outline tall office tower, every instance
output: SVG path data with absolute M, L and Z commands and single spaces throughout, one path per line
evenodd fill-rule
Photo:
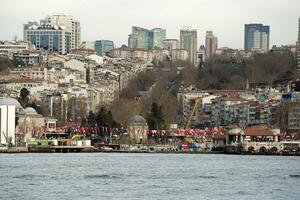
M 261 50 L 265 52 L 268 52 L 269 50 L 269 41 L 270 27 L 266 25 L 260 24 L 245 24 L 244 43 L 244 49 L 247 50 Z
M 163 48 L 163 40 L 165 40 L 166 36 L 166 29 L 156 28 L 150 30 L 135 26 L 134 27 L 133 25 L 131 34 L 129 35 L 128 42 L 128 47 L 131 48 L 135 49 L 138 48 L 146 50 L 160 49 Z
M 212 31 L 206 31 L 205 49 L 205 55 L 207 59 L 210 59 L 211 57 L 216 51 L 218 47 L 218 40 L 216 36 L 214 36 Z
M 129 36 L 128 43 L 128 47 L 133 49 L 140 48 L 145 50 L 149 50 L 153 49 L 153 32 L 143 28 L 134 26 L 132 28 L 132 32 Z
M 150 30 L 153 32 L 153 48 L 156 49 L 160 49 L 164 48 L 164 46 L 163 42 L 166 38 L 166 29 L 158 28 L 154 28 Z
M 67 15 L 49 15 L 44 19 L 40 20 L 40 23 L 43 24 L 50 24 L 62 27 L 65 27 L 65 31 L 71 33 L 71 49 L 77 48 L 80 46 L 81 42 L 81 30 L 80 23 L 79 21 L 74 19 L 73 16 Z
M 179 47 L 179 43 L 178 39 L 167 39 L 163 41 L 164 46 L 162 46 L 170 52 L 171 55 L 173 53 L 171 52 L 175 49 L 178 49 Z
M 180 47 L 181 49 L 185 49 L 188 51 L 189 61 L 195 66 L 197 66 L 197 31 L 193 29 L 194 30 L 188 29 L 181 29 L 180 32 Z
M 36 25 L 36 23 L 29 22 L 29 23 L 24 25 L 24 40 L 29 42 L 33 45 L 34 45 L 37 50 L 39 50 L 43 49 L 48 51 L 55 52 L 62 54 L 66 54 L 70 50 L 71 46 L 71 33 L 66 31 L 65 27 L 49 24 Z
M 96 41 L 95 42 L 95 46 L 94 48 L 97 54 L 102 56 L 107 54 L 108 53 L 113 49 L 114 49 L 114 45 L 113 41 L 107 40 L 98 40 Z
M 298 23 L 298 34 L 297 49 L 297 69 L 300 70 L 300 18 L 297 20 L 299 20 Z

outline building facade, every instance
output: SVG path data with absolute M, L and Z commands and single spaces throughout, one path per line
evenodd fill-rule
M 177 39 L 167 39 L 163 41 L 164 46 L 162 46 L 170 52 L 171 55 L 173 53 L 171 52 L 175 49 L 178 49 L 179 47 L 179 40 Z
M 132 28 L 132 32 L 129 36 L 128 43 L 128 47 L 133 49 L 140 48 L 145 50 L 149 50 L 153 49 L 153 32 L 143 28 L 134 26 Z
M 217 37 L 214 36 L 212 31 L 208 31 L 206 32 L 205 49 L 205 55 L 207 59 L 210 59 L 211 58 L 213 54 L 215 54 L 216 51 L 218 47 L 218 41 Z
M 22 52 L 18 52 L 13 54 L 13 58 L 14 60 L 18 60 L 24 62 L 25 65 L 34 65 L 41 64 L 42 62 L 42 57 L 40 53 L 39 52 L 23 51 Z
M 74 16 L 66 15 L 52 15 L 48 16 L 44 19 L 41 20 L 41 24 L 50 24 L 55 25 L 60 27 L 64 27 L 66 32 L 69 32 L 71 35 L 71 39 L 70 48 L 72 49 L 77 48 L 80 46 L 81 42 L 81 29 L 80 22 L 77 20 L 72 17 Z
M 34 45 L 37 50 L 43 50 L 60 53 L 61 54 L 66 54 L 71 48 L 71 33 L 66 31 L 65 27 L 61 27 L 56 25 L 49 24 L 35 25 L 30 26 L 27 24 L 28 25 L 24 25 L 24 39 Z
M 143 49 L 145 50 L 162 49 L 164 46 L 163 42 L 166 38 L 166 30 L 161 28 L 154 28 L 150 30 L 143 28 L 135 26 L 134 27 L 133 25 L 131 34 L 129 35 L 128 42 L 128 47 L 134 49 Z
M 182 49 L 186 49 L 188 53 L 189 61 L 195 66 L 197 66 L 197 32 L 194 28 L 193 30 L 189 29 L 181 29 L 180 32 L 180 48 Z
M 96 52 L 97 55 L 101 55 L 101 56 L 105 55 L 111 51 L 113 48 L 114 50 L 114 45 L 113 41 L 107 40 L 97 40 L 96 42 L 95 40 L 95 44 L 94 48 Z
M 245 24 L 244 41 L 244 49 L 247 50 L 261 50 L 265 52 L 268 52 L 269 50 L 269 42 L 270 26 L 261 24 Z
M 158 28 L 154 28 L 151 30 L 153 33 L 153 48 L 156 49 L 160 49 L 164 48 L 164 41 L 166 38 L 166 29 Z

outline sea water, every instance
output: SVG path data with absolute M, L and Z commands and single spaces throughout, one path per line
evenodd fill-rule
M 71 199 L 76 200 L 87 199 L 144 199 L 148 200 L 161 199 L 253 199 L 273 199 L 300 199 L 300 157 L 264 156 L 189 154 L 153 154 L 97 153 L 37 154 L 28 154 L 0 154 L 0 199 L 31 199 L 41 199 L 45 200 L 60 199 Z

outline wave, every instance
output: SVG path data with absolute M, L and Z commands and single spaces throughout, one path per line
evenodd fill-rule
M 300 178 L 300 174 L 290 174 L 289 177 L 294 178 Z
M 122 177 L 115 175 L 101 174 L 94 174 L 92 175 L 85 175 L 84 177 L 88 179 L 118 179 Z
M 21 179 L 25 179 L 30 178 L 30 179 L 38 177 L 38 178 L 42 178 L 46 176 L 45 175 L 41 175 L 29 174 L 24 174 L 20 175 L 16 175 L 11 178 Z
M 209 179 L 214 179 L 218 178 L 218 177 L 210 175 L 199 175 L 198 178 Z

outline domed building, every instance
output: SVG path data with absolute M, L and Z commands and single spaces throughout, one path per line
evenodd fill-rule
M 19 117 L 18 122 L 17 131 L 22 137 L 21 141 L 26 142 L 31 141 L 29 140 L 33 137 L 41 137 L 44 131 L 45 121 L 43 116 L 37 113 L 35 109 L 31 107 L 26 107 L 23 112 L 19 113 Z
M 135 115 L 131 120 L 129 126 L 129 134 L 130 138 L 134 140 L 135 143 L 146 143 L 147 139 L 147 135 L 148 125 L 144 117 L 140 115 Z

